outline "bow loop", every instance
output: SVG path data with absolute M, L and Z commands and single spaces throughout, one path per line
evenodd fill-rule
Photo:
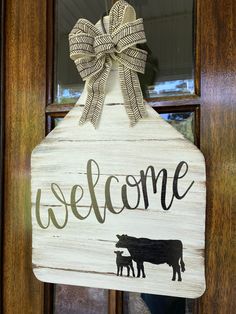
M 119 65 L 118 67 L 122 93 L 124 98 L 124 105 L 132 125 L 142 118 L 146 115 L 146 110 L 138 78 L 136 71 L 144 74 L 147 52 L 137 48 L 135 45 L 146 42 L 146 39 L 142 19 L 136 19 L 136 15 L 133 7 L 123 0 L 120 0 L 115 3 L 110 12 L 109 19 L 109 34 L 103 34 L 91 23 L 83 18 L 79 20 L 69 35 L 70 51 L 70 56 L 75 62 L 77 68 L 83 80 L 88 82 L 87 87 L 88 95 L 83 113 L 80 122 L 83 123 L 90 120 L 96 128 L 100 116 L 105 97 L 105 88 L 112 65 L 112 59 L 116 60 Z
M 95 37 L 100 35 L 101 33 L 100 32 L 92 23 L 85 19 L 79 19 L 75 26 L 70 33 L 69 36 L 70 56 L 72 60 L 75 60 L 79 58 L 86 57 L 89 55 L 91 56 L 95 56 L 94 45 L 94 41 Z
M 101 32 L 89 21 L 85 19 L 79 19 L 76 24 L 72 30 L 69 35 L 69 38 L 79 34 L 82 33 L 88 34 L 90 36 L 95 37 L 101 34 Z
M 117 1 L 113 6 L 110 11 L 109 18 L 110 16 L 109 32 L 112 33 L 119 27 L 124 24 L 127 23 L 131 22 L 135 20 L 136 20 L 136 13 L 133 7 L 125 1 L 121 0 L 119 1 Z
M 144 30 L 143 21 L 143 19 L 137 19 L 139 20 L 122 25 L 115 30 L 112 34 L 112 39 L 116 46 L 116 49 L 118 53 L 119 53 L 125 50 L 130 47 L 135 46 L 138 44 L 144 43 L 146 42 L 146 38 Z

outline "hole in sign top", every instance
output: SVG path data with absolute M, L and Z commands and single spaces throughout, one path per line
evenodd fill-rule
M 83 19 L 79 20 L 69 36 L 71 56 L 86 84 L 83 94 L 76 105 L 65 118 L 32 152 L 32 216 L 33 238 L 33 270 L 38 279 L 47 282 L 132 291 L 192 298 L 199 297 L 205 290 L 204 264 L 206 179 L 204 157 L 198 149 L 158 115 L 143 99 L 137 74 L 144 71 L 146 52 L 137 48 L 136 44 L 146 42 L 142 19 L 136 19 L 134 8 L 122 0 L 113 6 L 109 15 L 95 25 Z

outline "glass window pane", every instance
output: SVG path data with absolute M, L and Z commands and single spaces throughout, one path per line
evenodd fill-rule
M 141 297 L 141 294 L 139 293 L 124 292 L 124 296 L 123 301 L 124 299 L 123 310 L 124 314 L 151 314 L 151 313 L 148 307 L 144 301 Z
M 83 313 L 90 314 L 108 314 L 108 290 L 89 288 L 85 288 L 72 286 L 60 285 L 55 285 L 54 311 L 55 314 L 85 314 Z
M 55 75 L 54 82 L 55 80 L 54 93 L 54 101 L 58 103 L 75 103 L 78 99 L 83 89 L 84 84 L 76 68 L 74 63 L 69 56 L 69 48 L 68 35 L 76 23 L 79 18 L 85 18 L 94 23 L 95 23 L 100 19 L 102 15 L 109 11 L 111 0 L 56 0 L 55 41 Z
M 177 113 L 165 113 L 161 114 L 162 117 L 175 128 L 181 133 L 188 139 L 192 142 L 194 143 L 195 139 L 195 123 L 194 125 L 195 120 L 195 116 L 194 112 L 179 112 Z
M 137 15 L 144 18 L 144 23 L 147 40 L 146 48 L 149 54 L 144 77 L 139 75 L 144 95 L 146 98 L 191 94 L 194 93 L 194 47 L 193 36 L 194 32 L 193 17 L 193 0 L 148 0 L 144 1 L 140 0 L 131 0 L 130 3 L 132 3 L 136 9 Z
M 186 299 L 173 297 L 144 294 L 142 296 L 138 293 L 131 293 L 125 292 L 124 295 L 123 314 L 145 314 L 158 313 L 157 308 L 160 313 L 177 314 L 193 314 L 193 306 L 194 300 L 190 299 Z
M 147 44 L 140 46 L 149 52 L 145 75 L 139 75 L 144 97 L 148 98 L 179 95 L 186 95 L 194 93 L 194 49 L 193 36 L 194 32 L 193 17 L 193 0 L 130 0 L 129 2 L 135 7 L 138 17 L 143 17 L 147 39 Z M 112 1 L 108 0 L 56 0 L 55 46 L 55 72 L 54 101 L 58 103 L 75 103 L 80 95 L 84 85 L 75 67 L 74 63 L 70 60 L 69 56 L 68 35 L 78 18 L 83 17 L 95 23 L 98 21 L 103 14 L 109 11 Z

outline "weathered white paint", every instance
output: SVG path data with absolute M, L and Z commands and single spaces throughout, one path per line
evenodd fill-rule
M 203 156 L 197 148 L 166 122 L 148 105 L 148 117 L 131 128 L 124 106 L 120 104 L 104 105 L 104 108 L 99 127 L 95 130 L 92 125 L 88 123 L 83 126 L 78 126 L 83 106 L 77 105 L 65 118 L 43 141 L 32 153 L 32 215 L 33 237 L 33 270 L 38 279 L 49 282 L 132 291 L 193 298 L 199 297 L 205 291 L 204 261 L 205 229 L 205 164 Z M 35 212 L 35 204 L 37 189 L 42 189 L 41 207 L 42 219 L 46 223 L 48 207 L 52 207 L 57 216 L 63 220 L 64 214 L 63 208 L 51 193 L 50 188 L 50 183 L 57 183 L 62 189 L 66 199 L 69 203 L 71 187 L 76 184 L 82 185 L 84 189 L 84 196 L 78 204 L 80 213 L 85 215 L 91 203 L 90 195 L 87 187 L 86 164 L 89 159 L 94 159 L 99 165 L 101 173 L 99 181 L 95 189 L 98 202 L 100 206 L 104 206 L 104 185 L 108 175 L 116 175 L 121 183 L 112 185 L 112 200 L 115 207 L 121 208 L 120 186 L 124 183 L 125 175 L 133 175 L 138 177 L 140 170 L 145 170 L 150 164 L 158 171 L 163 168 L 167 168 L 170 181 L 167 186 L 167 190 L 171 191 L 174 171 L 178 163 L 183 160 L 189 164 L 189 172 L 181 181 L 180 187 L 183 191 L 194 179 L 195 183 L 183 200 L 174 200 L 170 211 L 164 211 L 160 206 L 160 195 L 152 193 L 151 183 L 149 184 L 150 206 L 146 211 L 141 200 L 138 210 L 124 210 L 119 216 L 108 212 L 105 223 L 101 224 L 97 221 L 93 213 L 84 221 L 77 220 L 70 212 L 68 223 L 64 229 L 56 229 L 51 223 L 48 229 L 41 229 L 36 221 Z M 143 237 L 151 239 L 178 239 L 182 241 L 184 246 L 183 253 L 186 270 L 182 275 L 182 282 L 172 281 L 172 269 L 166 264 L 157 265 L 145 263 L 146 278 L 116 277 L 116 264 L 114 250 L 120 250 L 115 247 L 117 241 L 116 234 L 127 234 L 138 238 Z M 129 195 L 130 203 L 135 202 L 136 192 L 132 191 Z

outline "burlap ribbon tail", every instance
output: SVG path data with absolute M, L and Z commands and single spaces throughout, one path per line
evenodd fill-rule
M 135 45 L 146 42 L 142 18 L 136 20 L 136 15 L 134 9 L 127 2 L 120 0 L 114 4 L 109 15 L 109 32 L 104 34 L 95 27 L 92 23 L 85 19 L 79 19 L 69 36 L 70 52 L 70 56 L 74 61 L 79 72 L 83 80 L 87 82 L 87 92 L 88 94 L 83 112 L 80 120 L 80 124 L 90 121 L 96 127 L 100 117 L 105 97 L 105 90 L 106 84 L 112 65 L 113 60 L 118 61 L 119 76 L 124 103 L 132 127 L 140 119 L 146 116 L 146 109 L 137 73 L 144 73 L 147 54 L 145 50 L 137 49 Z

